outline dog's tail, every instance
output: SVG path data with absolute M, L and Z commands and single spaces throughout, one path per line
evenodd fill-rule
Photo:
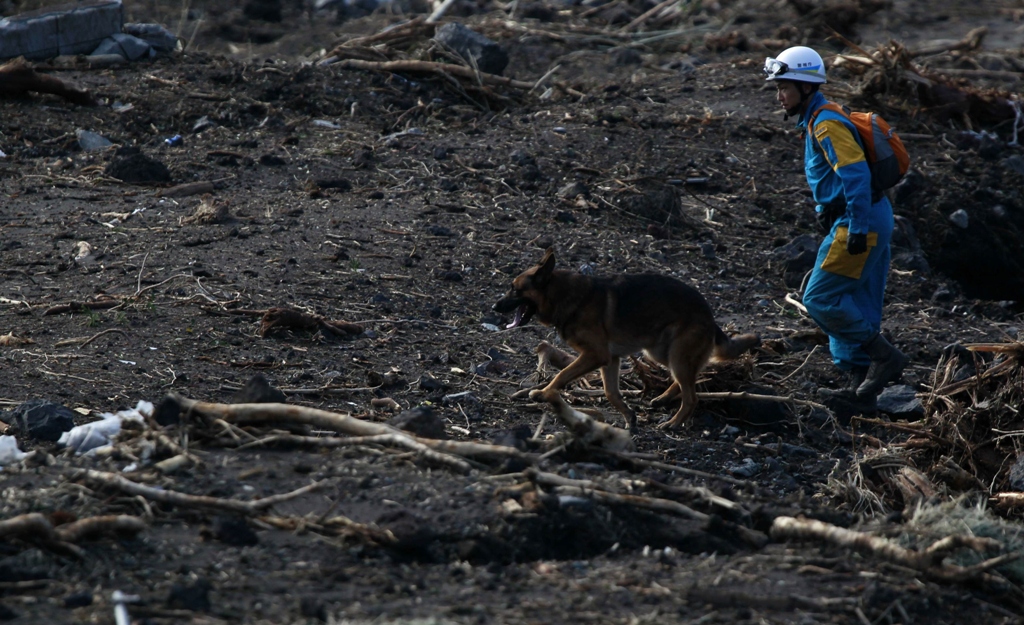
M 719 327 L 717 329 L 714 349 L 712 355 L 712 361 L 732 360 L 737 358 L 745 352 L 750 349 L 760 346 L 761 342 L 761 337 L 757 334 L 745 334 L 736 336 L 729 338 Z

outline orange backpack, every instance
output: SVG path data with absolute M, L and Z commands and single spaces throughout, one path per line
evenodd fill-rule
M 851 112 L 848 108 L 829 102 L 812 113 L 808 126 L 812 130 L 817 116 L 824 108 L 839 114 L 850 120 L 857 130 L 871 173 L 873 190 L 882 191 L 895 186 L 908 171 L 910 159 L 907 151 L 898 135 L 882 117 L 874 113 L 864 112 Z

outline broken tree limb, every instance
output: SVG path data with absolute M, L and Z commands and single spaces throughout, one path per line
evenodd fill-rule
M 249 501 L 245 501 L 190 494 L 140 484 L 113 473 L 94 470 L 76 470 L 69 473 L 69 479 L 85 481 L 97 485 L 111 487 L 131 495 L 141 496 L 150 500 L 177 506 L 195 508 L 220 510 L 247 515 L 255 515 L 275 505 L 301 496 L 324 486 L 326 481 L 315 482 L 290 492 Z
M 639 465 L 670 472 L 677 472 L 681 474 L 713 480 L 717 480 L 747 489 L 751 491 L 756 490 L 756 484 L 750 481 L 733 478 L 729 476 L 714 474 L 694 469 L 687 468 L 641 457 L 639 455 L 627 452 L 614 452 L 602 450 L 603 452 L 614 457 Z
M 462 458 L 471 458 L 503 462 L 507 458 L 517 458 L 531 463 L 535 461 L 535 456 L 521 452 L 513 447 L 466 441 L 446 441 L 417 437 L 386 424 L 363 421 L 347 414 L 334 413 L 306 407 L 275 403 L 255 404 L 221 404 L 202 402 L 186 398 L 176 393 L 170 395 L 183 410 L 220 418 L 229 423 L 257 423 L 266 424 L 286 422 L 305 424 L 347 435 L 362 436 L 403 436 L 420 446 L 416 447 L 409 443 L 402 443 L 408 448 L 416 448 L 424 457 L 466 472 L 471 468 Z
M 401 60 L 381 62 L 367 61 L 356 59 L 345 59 L 334 64 L 344 69 L 359 69 L 372 71 L 446 74 L 451 74 L 473 82 L 479 81 L 486 84 L 506 86 L 529 91 L 534 87 L 534 83 L 521 81 L 506 77 L 479 71 L 461 65 L 415 60 Z
M 339 536 L 354 536 L 372 544 L 388 545 L 395 544 L 397 540 L 391 531 L 355 522 L 345 516 L 335 516 L 322 520 L 312 520 L 308 518 L 296 517 L 260 516 L 260 521 L 278 529 L 293 531 L 304 530 L 326 535 Z
M 45 316 L 70 312 L 83 312 L 91 310 L 100 310 L 114 308 L 124 302 L 119 298 L 111 298 L 94 301 L 86 302 L 74 302 L 52 306 L 46 309 L 42 314 Z
M 911 58 L 915 57 L 932 55 L 956 51 L 972 51 L 980 48 L 986 35 L 988 34 L 988 28 L 983 26 L 969 31 L 965 37 L 959 40 L 935 40 L 923 43 L 908 51 Z
M 675 501 L 635 495 L 614 493 L 597 488 L 597 484 L 589 480 L 576 480 L 532 469 L 528 469 L 525 473 L 526 477 L 537 484 L 565 489 L 567 493 L 593 499 L 603 503 L 611 503 L 628 505 L 675 514 L 681 517 L 703 522 L 707 522 L 710 516 Z
M 616 493 L 596 488 L 597 483 L 587 480 L 576 480 L 528 468 L 524 473 L 526 477 L 536 484 L 554 487 L 556 493 L 588 498 L 601 503 L 631 506 L 659 512 L 669 513 L 706 524 L 714 522 L 730 528 L 745 542 L 759 548 L 764 546 L 768 539 L 763 533 L 749 528 L 715 519 L 710 515 L 695 510 L 679 502 L 671 500 L 638 495 Z
M 555 413 L 577 440 L 586 445 L 611 451 L 632 451 L 635 446 L 629 431 L 596 420 L 592 417 L 580 411 L 573 408 L 563 399 L 559 393 L 555 393 L 549 403 L 553 408 Z
M 1024 506 L 1024 492 L 1001 492 L 993 495 L 990 500 L 997 508 L 1002 509 L 1018 508 Z
M 847 529 L 816 520 L 780 516 L 775 519 L 770 531 L 771 537 L 776 540 L 816 540 L 837 546 L 850 549 L 921 572 L 941 581 L 956 582 L 979 578 L 991 569 L 1017 559 L 1023 554 L 1017 553 L 1007 554 L 986 560 L 976 565 L 965 567 L 942 562 L 952 552 L 961 548 L 967 548 L 978 552 L 1000 549 L 1002 544 L 993 539 L 962 535 L 949 536 L 937 541 L 924 550 L 916 551 L 905 548 L 886 538 Z
M 155 195 L 158 197 L 177 198 L 209 193 L 213 193 L 216 189 L 214 183 L 209 181 L 199 181 L 197 182 L 183 183 L 160 191 Z
M 107 515 L 81 519 L 55 528 L 56 534 L 61 541 L 72 543 L 76 543 L 87 540 L 91 540 L 108 535 L 124 535 L 133 536 L 145 530 L 147 525 L 143 520 L 137 517 L 128 515 Z
M 102 516 L 83 519 L 54 528 L 50 520 L 40 513 L 30 513 L 17 516 L 0 522 L 0 538 L 15 538 L 38 545 L 55 553 L 84 560 L 85 553 L 75 543 L 100 537 L 111 534 L 136 535 L 147 527 L 143 520 L 136 517 L 125 515 Z
M 0 538 L 12 537 L 46 542 L 58 541 L 57 535 L 48 519 L 40 513 L 29 513 L 20 515 L 0 522 Z
M 0 95 L 7 96 L 21 96 L 29 92 L 47 93 L 59 96 L 70 102 L 85 106 L 95 106 L 96 102 L 88 90 L 82 89 L 71 85 L 53 76 L 38 73 L 24 58 L 19 57 L 0 66 Z
M 431 14 L 427 19 L 426 22 L 431 24 L 438 22 L 452 5 L 454 5 L 456 0 L 443 0 Z
M 320 315 L 316 315 L 289 308 L 276 307 L 266 310 L 261 320 L 259 335 L 263 338 L 272 332 L 282 329 L 320 331 L 327 335 L 340 336 L 350 336 L 362 334 L 365 330 L 362 326 L 349 322 L 328 319 Z

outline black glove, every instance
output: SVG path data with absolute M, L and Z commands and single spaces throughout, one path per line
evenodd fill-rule
M 849 233 L 848 235 L 846 248 L 849 254 L 854 255 L 858 255 L 867 252 L 867 234 L 863 234 Z
M 819 227 L 823 233 L 829 233 L 836 220 L 843 216 L 846 211 L 846 204 L 834 204 L 832 205 L 826 205 L 821 207 L 822 210 L 815 213 L 816 220 Z

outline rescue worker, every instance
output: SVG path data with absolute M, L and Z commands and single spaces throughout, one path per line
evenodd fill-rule
M 818 389 L 826 401 L 838 399 L 863 412 L 875 412 L 877 395 L 887 383 L 898 380 L 909 359 L 889 342 L 880 332 L 884 292 L 891 259 L 890 242 L 894 226 L 892 206 L 883 193 L 872 191 L 870 172 L 857 130 L 848 119 L 836 112 L 820 109 L 828 102 L 818 88 L 826 82 L 826 69 L 822 57 L 811 48 L 798 46 L 786 49 L 776 58 L 767 58 L 763 72 L 776 88 L 778 101 L 804 132 L 804 158 L 805 172 L 816 203 L 816 217 L 827 233 L 819 248 L 815 265 L 804 290 L 802 301 L 810 316 L 830 338 L 830 349 L 834 364 L 850 375 L 850 387 L 841 389 Z M 813 128 L 807 128 L 813 117 Z

